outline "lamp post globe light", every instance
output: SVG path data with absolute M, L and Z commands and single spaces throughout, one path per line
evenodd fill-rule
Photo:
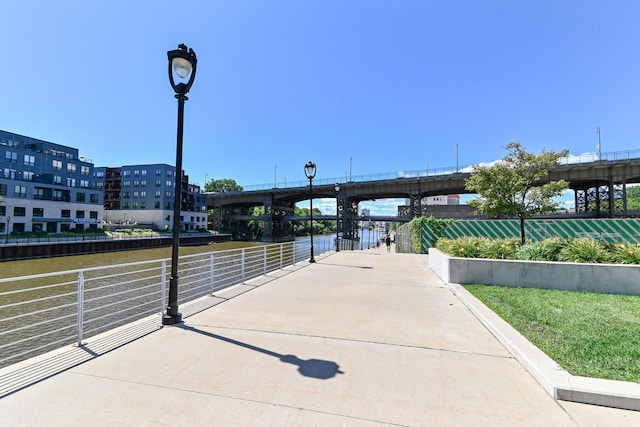
M 171 270 L 168 305 L 162 319 L 162 325 L 170 325 L 180 323 L 183 316 L 178 311 L 178 252 L 180 240 L 180 223 L 182 176 L 182 156 L 184 112 L 184 103 L 188 99 L 186 95 L 189 91 L 194 81 L 196 73 L 197 60 L 195 52 L 184 44 L 180 44 L 177 49 L 168 51 L 168 71 L 170 83 L 175 93 L 175 97 L 178 101 L 178 108 L 175 176 L 174 185 L 174 201 Z
M 340 185 L 337 181 L 334 186 L 334 187 L 336 194 L 336 252 L 340 251 L 339 246 L 339 223 L 340 219 L 339 208 L 339 197 Z
M 310 245 L 310 263 L 315 263 L 314 255 L 313 234 L 313 200 L 312 181 L 316 174 L 316 164 L 310 160 L 305 166 L 304 169 L 306 177 L 309 179 L 310 197 L 310 238 L 311 236 Z

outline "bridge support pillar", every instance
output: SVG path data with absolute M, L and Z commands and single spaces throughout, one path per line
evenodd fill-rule
M 293 204 L 289 202 L 276 201 L 274 197 L 267 197 L 264 202 L 264 213 L 262 241 L 279 242 L 293 240 L 293 226 L 291 221 L 284 220 L 286 216 L 293 216 L 294 210 Z

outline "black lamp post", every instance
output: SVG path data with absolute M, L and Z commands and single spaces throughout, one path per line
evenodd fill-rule
M 316 174 L 316 164 L 310 160 L 305 166 L 304 169 L 306 177 L 309 179 L 310 195 L 310 234 L 311 240 L 310 250 L 311 254 L 309 262 L 311 263 L 315 263 L 314 255 L 313 236 L 313 202 L 312 181 Z
M 182 176 L 182 156 L 183 138 L 184 104 L 188 99 L 186 95 L 192 86 L 196 73 L 197 60 L 195 52 L 184 44 L 180 44 L 177 49 L 168 51 L 168 70 L 170 82 L 178 102 L 177 136 L 176 151 L 176 174 L 174 184 L 174 191 L 173 233 L 172 246 L 171 273 L 168 304 L 162 320 L 162 325 L 170 325 L 180 323 L 182 315 L 178 311 L 178 252 L 180 240 L 180 223 Z
M 339 246 L 339 217 L 340 219 L 339 210 L 339 196 L 340 186 L 338 182 L 336 182 L 334 186 L 334 188 L 336 192 L 336 252 L 340 251 Z
M 361 214 L 361 231 L 360 242 L 361 246 L 360 249 L 363 250 L 363 245 L 364 227 L 364 222 L 365 216 L 363 211 Z

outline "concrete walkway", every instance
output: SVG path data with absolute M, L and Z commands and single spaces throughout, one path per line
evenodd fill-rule
M 0 425 L 18 426 L 358 426 L 640 426 L 640 413 L 596 406 L 555 401 L 453 293 L 427 267 L 427 256 L 388 253 L 383 248 L 318 256 L 316 264 L 303 263 L 182 307 L 185 324 L 156 330 L 159 319 L 151 319 L 87 341 L 87 347 L 66 349 L 0 370 L 0 387 L 5 386 L 5 395 L 0 401 Z

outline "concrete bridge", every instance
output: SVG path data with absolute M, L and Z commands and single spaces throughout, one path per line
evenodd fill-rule
M 402 198 L 410 201 L 408 208 L 399 217 L 384 218 L 394 222 L 405 222 L 422 215 L 425 207 L 420 204 L 424 197 L 453 194 L 466 194 L 465 181 L 470 175 L 471 167 L 436 169 L 354 177 L 350 182 L 341 182 L 337 179 L 313 180 L 313 199 L 336 198 L 337 215 L 331 216 L 325 215 L 321 218 L 338 221 L 338 231 L 344 239 L 357 239 L 358 205 L 362 201 L 389 198 Z M 626 194 L 627 184 L 640 183 L 640 150 L 621 152 L 603 153 L 601 160 L 593 156 L 567 158 L 550 172 L 548 180 L 566 180 L 574 192 L 576 213 L 599 217 L 628 217 Z M 283 241 L 293 239 L 292 225 L 294 221 L 309 219 L 293 216 L 295 203 L 311 198 L 308 182 L 302 181 L 282 187 L 250 189 L 246 191 L 222 193 L 207 193 L 209 208 L 218 210 L 213 227 L 219 230 L 229 226 L 231 221 L 246 222 L 254 220 L 264 221 L 263 241 Z M 265 212 L 262 217 L 242 215 L 240 209 L 263 205 Z M 334 186 L 338 181 L 341 189 L 336 193 Z M 371 217 L 371 221 L 377 221 L 377 217 Z

